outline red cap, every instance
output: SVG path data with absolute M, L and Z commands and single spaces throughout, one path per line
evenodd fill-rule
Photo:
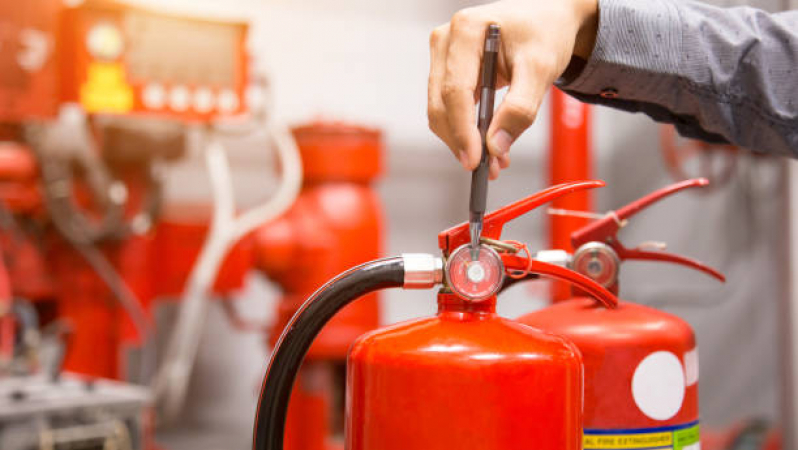
M 301 155 L 305 180 L 309 182 L 330 181 L 345 181 L 370 182 L 382 173 L 382 134 L 380 130 L 341 122 L 316 121 L 309 124 L 294 127 L 292 131 Z

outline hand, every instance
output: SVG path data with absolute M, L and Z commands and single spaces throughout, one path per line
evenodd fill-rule
M 460 10 L 454 15 L 450 22 L 435 29 L 430 38 L 431 64 L 428 89 L 428 116 L 430 129 L 443 140 L 468 171 L 476 168 L 481 157 L 481 138 L 475 122 L 475 109 L 478 98 L 479 74 L 485 33 L 489 24 L 498 24 L 501 28 L 501 46 L 499 57 L 497 89 L 509 85 L 507 93 L 496 111 L 487 135 L 490 155 L 490 177 L 495 180 L 500 170 L 509 166 L 509 148 L 522 132 L 534 123 L 542 100 L 548 88 L 563 72 L 574 55 L 587 59 L 592 51 L 598 26 L 598 0 L 506 0 L 482 6 Z

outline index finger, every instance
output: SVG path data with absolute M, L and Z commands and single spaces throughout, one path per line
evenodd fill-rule
M 466 9 L 455 15 L 451 22 L 449 45 L 447 53 L 446 70 L 442 90 L 442 98 L 446 107 L 446 113 L 453 143 L 466 153 L 469 168 L 473 169 L 478 165 L 481 157 L 481 137 L 475 121 L 476 94 L 483 48 L 482 43 L 487 26 L 484 21 L 474 17 Z

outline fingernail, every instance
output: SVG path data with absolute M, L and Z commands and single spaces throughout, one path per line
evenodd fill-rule
M 468 155 L 466 151 L 460 151 L 458 155 L 459 160 L 461 164 L 466 170 L 470 170 L 469 161 Z
M 494 157 L 493 156 L 490 160 L 490 166 L 489 179 L 494 180 L 498 178 L 501 168 L 500 168 L 498 160 Z
M 501 129 L 495 132 L 491 138 L 491 142 L 493 146 L 498 153 L 497 157 L 499 156 L 507 154 L 514 139 L 507 131 Z
M 509 167 L 510 163 L 510 158 L 508 154 L 504 154 L 498 158 L 500 168 L 504 169 L 505 168 Z

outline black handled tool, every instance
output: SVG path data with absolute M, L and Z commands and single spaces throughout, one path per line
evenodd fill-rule
M 480 163 L 472 173 L 469 210 L 470 210 L 469 227 L 471 242 L 471 260 L 478 260 L 480 237 L 482 232 L 488 186 L 489 162 L 487 144 L 487 132 L 492 120 L 495 98 L 498 58 L 500 43 L 500 26 L 491 23 L 486 33 L 480 81 L 480 95 L 478 121 L 478 127 L 481 135 L 482 145 L 482 153 Z

